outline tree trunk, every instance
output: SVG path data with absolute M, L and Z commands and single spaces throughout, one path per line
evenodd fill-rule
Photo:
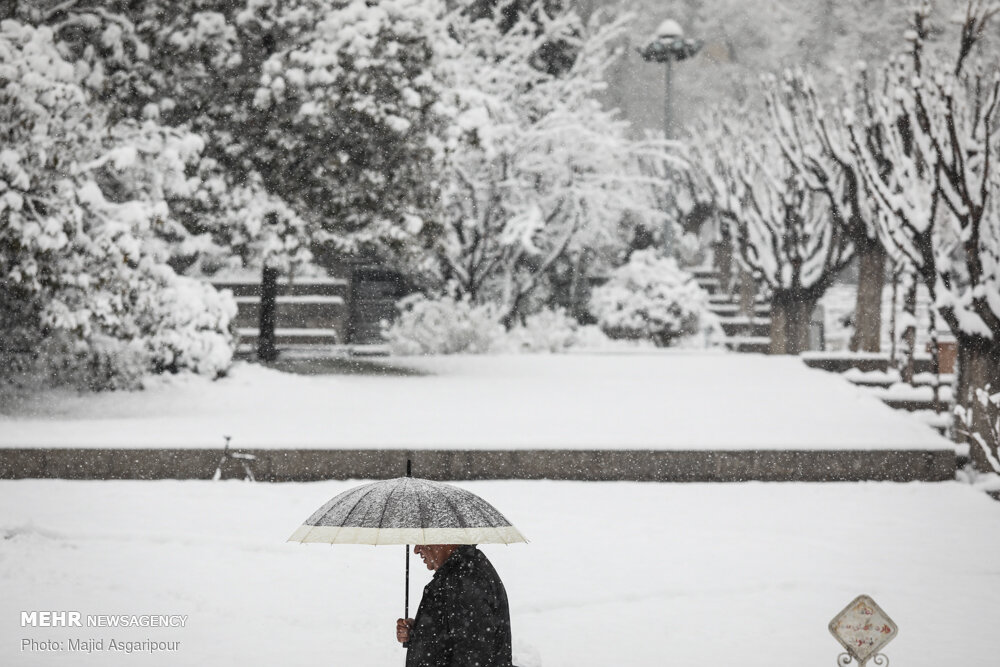
M 900 278 L 903 273 L 897 266 L 893 271 L 892 278 L 892 284 L 890 306 L 890 313 L 889 336 L 890 343 L 889 362 L 891 368 L 895 370 L 899 370 L 898 357 L 898 348 L 897 341 L 898 321 L 897 304 Z
M 942 406 L 940 399 L 941 371 L 940 346 L 937 328 L 937 321 L 936 308 L 931 304 L 928 309 L 929 323 L 930 344 L 932 365 L 933 372 L 935 376 L 934 380 L 933 395 L 933 408 L 935 413 L 940 414 Z
M 739 310 L 741 316 L 751 318 L 755 317 L 755 303 L 757 292 L 757 286 L 752 274 L 741 267 L 739 271 Z
M 525 292 L 519 292 L 515 297 L 510 305 L 500 319 L 501 325 L 509 332 L 521 318 L 521 310 L 525 296 Z
M 901 380 L 908 384 L 913 384 L 915 372 L 915 362 L 917 331 L 917 299 L 918 281 L 915 273 L 911 272 L 906 275 L 907 283 L 903 307 L 903 329 L 901 337 L 902 352 L 905 356 L 901 368 Z
M 796 355 L 809 349 L 809 327 L 810 317 L 820 297 L 813 290 L 796 289 L 775 289 L 771 297 L 770 354 L 783 354 Z
M 720 240 L 714 244 L 713 255 L 713 264 L 718 273 L 720 284 L 720 293 L 726 295 L 732 294 L 733 288 L 733 251 L 731 238 L 727 228 L 724 226 L 720 233 Z
M 987 444 L 995 462 L 998 457 L 998 441 L 997 422 L 1000 416 L 997 404 L 983 405 L 976 396 L 976 389 L 984 389 L 991 395 L 1000 392 L 1000 341 L 963 336 L 958 338 L 958 376 L 956 401 L 971 415 L 969 426 L 971 431 L 980 434 Z M 981 471 L 1000 472 L 995 470 L 982 446 L 967 434 L 959 433 L 960 438 L 970 445 L 970 456 L 976 468 Z
M 260 302 L 257 358 L 268 363 L 277 359 L 277 353 L 275 337 L 276 321 L 276 309 L 278 269 L 265 266 L 262 274 Z
M 885 284 L 885 273 L 886 253 L 881 243 L 876 239 L 866 239 L 866 243 L 856 244 L 859 264 L 859 276 L 855 312 L 854 317 L 855 329 L 849 345 L 851 351 L 872 352 L 880 352 L 882 295 Z

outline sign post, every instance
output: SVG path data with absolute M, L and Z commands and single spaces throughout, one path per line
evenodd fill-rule
M 883 666 L 888 665 L 888 658 L 879 652 L 884 646 L 896 636 L 898 629 L 896 625 L 869 595 L 859 595 L 832 620 L 829 625 L 830 632 L 847 651 L 838 656 L 837 664 L 846 667 L 856 660 L 859 667 L 864 667 L 870 659 L 874 665 Z

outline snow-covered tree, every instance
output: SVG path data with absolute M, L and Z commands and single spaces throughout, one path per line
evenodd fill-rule
M 252 113 L 254 97 L 259 87 L 263 61 L 280 45 L 311 29 L 327 6 L 317 0 L 282 0 L 242 3 L 218 0 L 177 3 L 154 0 L 143 3 L 105 2 L 101 0 L 22 0 L 8 3 L 0 13 L 23 23 L 50 28 L 57 51 L 76 68 L 81 86 L 100 103 L 109 122 L 131 119 L 154 121 L 199 135 L 206 144 L 194 171 L 192 192 L 169 195 L 171 215 L 153 228 L 161 241 L 158 251 L 171 254 L 170 264 L 179 271 L 206 272 L 244 260 L 254 266 L 266 256 L 279 263 L 302 262 L 311 231 L 274 192 L 268 192 L 252 160 L 259 121 Z M 277 212 L 277 225 L 260 225 L 261 201 Z M 280 258 L 273 254 L 275 234 L 297 249 Z M 242 213 L 235 208 L 253 199 L 252 209 Z M 268 249 L 264 254 L 250 251 Z
M 502 33 L 506 33 L 526 19 L 532 21 L 544 32 L 544 23 L 576 7 L 572 0 L 459 0 L 451 2 L 472 20 L 485 19 L 494 19 Z M 576 40 L 568 41 L 569 34 L 553 35 L 551 39 L 539 45 L 534 57 L 536 67 L 552 75 L 561 75 L 572 67 L 578 53 L 578 45 Z
M 1000 64 L 994 54 L 985 61 L 976 55 L 976 46 L 990 18 L 1000 11 L 998 3 L 971 0 L 963 17 L 958 53 L 947 60 L 926 47 L 932 17 L 928 3 L 917 9 L 913 28 L 907 35 L 912 43 L 911 57 L 896 59 L 885 74 L 890 93 L 878 99 L 873 120 L 884 134 L 884 158 L 888 168 L 871 152 L 864 139 L 865 125 L 856 122 L 852 127 L 853 149 L 863 167 L 863 174 L 879 208 L 883 237 L 914 266 L 933 297 L 937 311 L 953 332 L 959 344 L 958 400 L 970 416 L 972 429 L 984 437 L 993 456 L 998 444 L 991 435 L 996 418 L 996 403 L 978 400 L 977 394 L 988 386 L 1000 387 L 1000 168 L 1000 134 L 996 133 L 1000 106 Z M 986 468 L 987 453 L 977 446 L 972 448 L 977 464 Z
M 300 267 L 309 267 L 313 262 L 310 240 L 313 230 L 307 219 L 299 214 L 283 199 L 270 193 L 257 172 L 251 172 L 239 181 L 210 158 L 203 158 L 198 162 L 193 181 L 195 185 L 190 193 L 170 200 L 171 216 L 157 231 L 157 242 L 178 271 L 202 275 L 213 275 L 219 271 L 273 267 L 281 272 L 294 274 Z
M 289 41 L 264 61 L 253 103 L 261 127 L 253 160 L 271 192 L 279 192 L 303 215 L 309 215 L 318 229 L 313 239 L 349 251 L 386 248 L 401 252 L 405 245 L 432 233 L 437 210 L 439 142 L 435 141 L 446 121 L 439 103 L 441 75 L 438 68 L 450 41 L 441 21 L 442 5 L 422 0 L 386 0 L 376 3 L 355 0 L 320 13 L 317 24 Z
M 414 0 L 327 2 L 320 0 L 199 0 L 188 2 L 103 3 L 99 0 L 53 1 L 37 12 L 30 2 L 18 2 L 18 14 L 60 28 L 62 48 L 79 63 L 90 63 L 94 91 L 109 104 L 112 117 L 146 117 L 199 134 L 206 143 L 199 178 L 226 185 L 202 191 L 190 206 L 178 207 L 168 239 L 181 253 L 173 264 L 193 271 L 221 265 L 224 238 L 234 204 L 246 198 L 246 191 L 224 202 L 228 189 L 247 187 L 304 223 L 295 239 L 299 247 L 311 246 L 323 260 L 336 253 L 373 250 L 389 256 L 412 238 L 433 233 L 436 207 L 436 136 L 440 131 L 434 66 L 449 39 L 439 31 L 440 5 Z M 246 237 L 258 225 L 252 223 L 238 234 Z M 243 257 L 245 248 L 232 248 L 233 254 Z
M 87 82 L 93 71 L 84 63 L 67 61 L 52 29 L 9 20 L 0 24 L 0 122 L 5 140 L 0 150 L 0 307 L 0 348 L 7 373 L 36 369 L 45 344 L 55 340 L 65 343 L 64 362 L 79 357 L 85 363 L 103 354 L 109 375 L 86 379 L 99 387 L 128 383 L 144 372 L 187 368 L 215 375 L 227 368 L 233 351 L 228 321 L 235 315 L 235 304 L 205 285 L 177 276 L 151 241 L 155 228 L 169 218 L 168 197 L 185 195 L 192 187 L 185 170 L 204 148 L 200 138 L 185 131 L 161 126 L 153 120 L 112 122 L 106 109 L 90 93 Z
M 705 175 L 720 214 L 729 225 L 737 258 L 771 293 L 771 354 L 797 354 L 808 349 L 808 324 L 815 305 L 835 277 L 853 257 L 853 247 L 845 227 L 834 220 L 830 210 L 830 199 L 810 188 L 803 171 L 795 166 L 771 129 L 760 119 L 731 110 L 716 115 L 700 127 L 690 142 L 692 161 Z
M 882 293 L 885 283 L 886 252 L 879 237 L 875 211 L 851 150 L 850 133 L 838 109 L 846 106 L 866 116 L 873 90 L 863 67 L 858 66 L 853 80 L 844 75 L 843 88 L 830 99 L 819 99 L 813 78 L 801 70 L 787 70 L 780 78 L 770 75 L 764 78 L 765 104 L 772 124 L 773 134 L 785 158 L 802 177 L 806 187 L 825 199 L 833 223 L 844 228 L 858 256 L 859 268 L 858 290 L 854 318 L 855 332 L 850 345 L 853 350 L 876 352 L 880 350 Z M 876 127 L 865 133 L 864 141 L 876 154 L 880 153 L 880 135 Z
M 628 127 L 613 111 L 603 108 L 597 98 L 604 85 L 601 78 L 613 54 L 610 46 L 625 24 L 621 20 L 584 26 L 574 14 L 565 12 L 550 18 L 543 11 L 532 20 L 526 15 L 503 31 L 495 18 L 473 20 L 459 12 L 451 14 L 451 28 L 460 49 L 452 63 L 449 83 L 454 93 L 442 100 L 453 108 L 454 122 L 447 140 L 442 199 L 444 228 L 432 248 L 433 266 L 428 267 L 440 285 L 448 285 L 475 302 L 498 301 L 503 322 L 508 326 L 531 309 L 530 302 L 561 262 L 572 262 L 586 252 L 617 244 L 618 228 L 627 212 L 643 220 L 657 215 L 654 196 L 659 179 L 642 172 L 641 159 L 665 159 L 665 146 L 651 142 L 636 142 L 628 137 Z M 540 47 L 555 40 L 572 44 L 578 53 L 570 69 L 558 75 L 550 73 L 536 60 Z

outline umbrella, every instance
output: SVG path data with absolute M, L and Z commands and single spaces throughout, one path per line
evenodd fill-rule
M 478 496 L 456 486 L 410 476 L 411 464 L 407 461 L 407 476 L 366 484 L 348 490 L 336 496 L 317 510 L 291 536 L 288 541 L 307 543 L 392 545 L 405 545 L 406 563 L 404 618 L 409 618 L 409 545 L 513 543 L 527 541 L 511 523 L 490 504 Z

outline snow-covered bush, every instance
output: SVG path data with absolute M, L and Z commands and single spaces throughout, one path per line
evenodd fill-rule
M 591 297 L 590 308 L 603 331 L 613 338 L 650 339 L 660 346 L 669 346 L 683 336 L 693 336 L 701 332 L 710 318 L 708 294 L 696 283 L 691 275 L 679 268 L 675 259 L 659 257 L 653 249 L 633 253 L 629 262 L 614 271 L 607 282 L 595 289 Z
M 578 322 L 567 314 L 562 308 L 543 310 L 526 317 L 523 323 L 519 323 L 507 333 L 508 342 L 510 349 L 525 352 L 563 352 L 578 345 L 578 332 L 581 328 Z
M 595 326 L 582 326 L 562 309 L 544 310 L 529 316 L 508 331 L 498 323 L 498 310 L 494 304 L 474 305 L 467 298 L 448 296 L 437 298 L 428 298 L 422 295 L 413 295 L 402 300 L 398 305 L 401 314 L 391 325 L 384 326 L 383 335 L 396 355 L 436 354 L 560 353 L 573 349 L 604 349 L 613 343 Z
M 54 385 L 67 385 L 83 390 L 99 391 L 138 388 L 149 371 L 149 355 L 141 340 L 127 341 L 97 333 L 84 341 L 65 331 L 55 331 L 40 342 L 37 356 L 32 360 L 34 365 L 21 376 L 4 378 L 19 387 L 38 389 Z
M 435 354 L 480 353 L 494 352 L 503 348 L 505 336 L 504 328 L 498 323 L 497 309 L 491 305 L 474 305 L 468 299 L 449 296 L 431 299 L 421 294 L 414 294 L 400 301 L 398 305 L 399 315 L 393 323 L 385 328 L 383 334 L 394 354 L 406 355 Z
M 229 362 L 232 344 L 228 323 L 235 311 L 232 298 L 209 293 L 210 287 L 194 287 L 177 277 L 153 241 L 154 229 L 167 223 L 170 213 L 165 198 L 191 192 L 186 167 L 204 147 L 198 136 L 148 120 L 115 122 L 79 81 L 88 71 L 64 60 L 51 30 L 5 20 L 0 26 L 0 125 L 6 132 L 0 152 L 0 326 L 0 378 L 41 372 L 57 380 L 80 373 L 85 385 L 100 389 L 132 384 L 138 371 L 190 369 L 217 375 Z M 63 353 L 47 360 L 44 350 Z
M 223 374 L 231 364 L 234 345 L 231 324 L 237 313 L 237 306 L 230 292 L 221 293 L 205 282 L 177 275 L 167 266 L 151 266 L 150 281 L 154 286 L 141 296 L 133 311 L 139 329 L 137 339 L 143 341 L 153 370 L 157 372 L 187 370 L 214 377 Z

